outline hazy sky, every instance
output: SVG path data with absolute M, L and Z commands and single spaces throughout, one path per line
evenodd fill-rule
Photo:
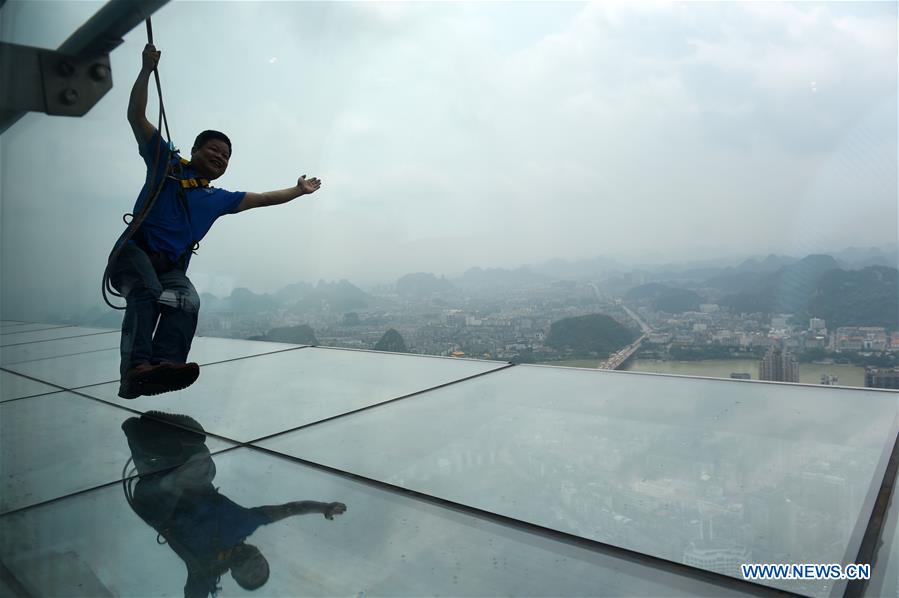
M 227 294 L 235 285 L 271 291 L 294 281 L 347 278 L 360 284 L 389 280 L 415 270 L 455 276 L 471 266 L 514 266 L 552 258 L 614 257 L 664 260 L 773 252 L 801 255 L 819 250 L 897 242 L 897 3 L 802 3 L 734 2 L 640 3 L 630 2 L 576 3 L 172 2 L 152 17 L 167 110 L 175 144 L 187 151 L 196 133 L 208 127 L 226 131 L 235 146 L 230 167 L 216 185 L 233 190 L 265 191 L 293 185 L 300 174 L 321 177 L 324 187 L 312 197 L 219 219 L 190 266 L 199 290 Z M 114 89 L 82 120 L 30 115 L 2 135 L 2 304 L 4 318 L 59 294 L 97 299 L 106 256 L 143 181 L 143 164 L 124 114 L 147 34 L 141 26 L 112 55 Z M 81 2 L 10 2 L 0 12 L 4 40 L 54 48 L 101 4 Z M 156 123 L 155 88 L 147 116 Z

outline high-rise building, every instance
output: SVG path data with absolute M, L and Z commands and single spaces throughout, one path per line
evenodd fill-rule
M 799 370 L 798 363 L 795 357 L 787 350 L 774 347 L 770 347 L 764 358 L 759 362 L 759 379 L 768 381 L 799 382 Z
M 826 330 L 826 323 L 824 319 L 816 318 L 811 318 L 809 322 L 809 330 L 817 332 L 818 331 Z
M 885 368 L 867 367 L 865 374 L 865 387 L 874 388 L 899 389 L 899 368 Z

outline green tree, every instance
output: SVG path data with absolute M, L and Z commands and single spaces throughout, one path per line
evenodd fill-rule
M 549 334 L 546 339 L 546 344 L 554 348 L 578 354 L 584 354 L 595 353 L 602 356 L 626 346 L 635 340 L 636 336 L 632 331 L 609 316 L 602 314 L 591 314 L 583 316 L 567 318 L 552 323 Z
M 397 330 L 391 328 L 384 334 L 374 347 L 374 350 L 379 351 L 387 351 L 391 352 L 404 353 L 409 352 L 403 338 Z

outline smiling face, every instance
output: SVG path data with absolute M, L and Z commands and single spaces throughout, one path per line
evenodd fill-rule
M 210 180 L 214 180 L 222 176 L 226 171 L 230 157 L 230 150 L 227 143 L 219 139 L 209 139 L 198 148 L 194 147 L 191 153 L 191 164 L 201 176 Z

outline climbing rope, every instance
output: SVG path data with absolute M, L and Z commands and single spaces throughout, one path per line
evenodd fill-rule
M 159 165 L 163 142 L 161 132 L 164 123 L 166 135 L 166 173 L 161 177 L 156 188 L 137 215 L 127 214 L 123 215 L 123 220 L 128 226 L 119 238 L 110 254 L 104 271 L 101 289 L 104 300 L 111 308 L 118 310 L 124 310 L 125 306 L 116 306 L 109 300 L 109 295 L 120 298 L 124 296 L 116 291 L 111 282 L 111 270 L 126 244 L 133 238 L 152 209 L 165 183 L 170 167 L 172 151 L 171 138 L 164 108 L 158 67 L 154 67 L 154 73 L 159 102 L 159 113 L 157 129 L 160 135 L 155 154 L 153 168 L 148 172 L 146 187 L 150 188 L 152 177 L 156 172 Z M 151 19 L 147 17 L 146 23 L 148 44 L 153 45 L 153 36 Z

